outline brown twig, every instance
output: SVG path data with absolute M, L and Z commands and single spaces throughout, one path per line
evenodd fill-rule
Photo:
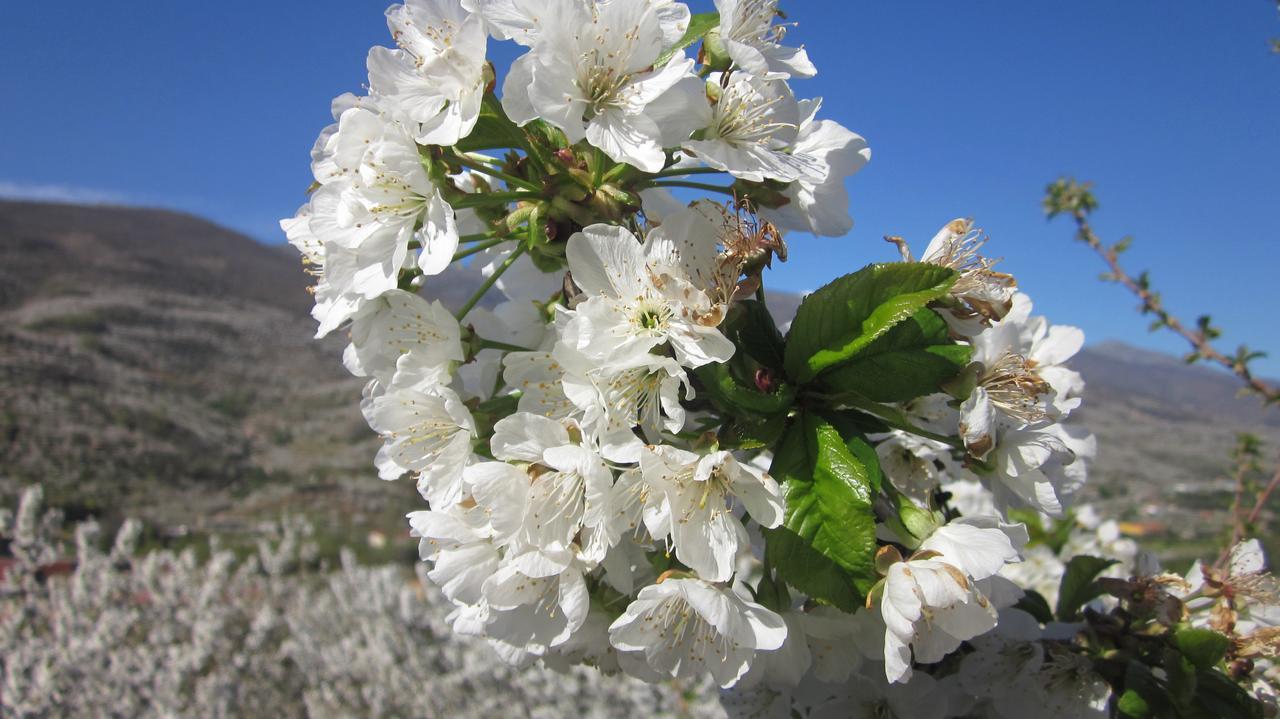
M 1254 506 L 1249 514 L 1246 524 L 1251 525 L 1255 523 L 1270 496 L 1280 484 L 1280 467 L 1277 468 L 1267 486 L 1259 494 Z
M 1239 542 L 1243 540 L 1248 528 L 1254 526 L 1271 495 L 1280 484 L 1280 465 L 1276 470 L 1266 487 L 1259 492 L 1252 508 L 1245 519 L 1239 511 L 1244 490 L 1244 483 L 1239 478 L 1244 473 L 1237 474 L 1237 492 L 1232 508 L 1232 514 L 1234 523 L 1232 540 L 1230 544 L 1224 548 L 1214 566 L 1220 568 L 1225 567 L 1232 550 Z
M 1165 309 L 1159 295 L 1150 289 L 1145 273 L 1135 280 L 1121 265 L 1118 257 L 1128 243 L 1108 246 L 1101 241 L 1089 222 L 1088 216 L 1096 204 L 1087 184 L 1082 185 L 1071 181 L 1060 181 L 1051 186 L 1045 202 L 1046 210 L 1051 218 L 1061 212 L 1068 212 L 1075 221 L 1078 231 L 1077 236 L 1099 255 L 1106 263 L 1110 271 L 1105 278 L 1122 285 L 1140 299 L 1142 312 L 1154 314 L 1157 318 L 1156 325 L 1166 327 L 1184 338 L 1194 349 L 1192 358 L 1209 360 L 1222 366 L 1237 376 L 1249 390 L 1261 396 L 1267 404 L 1280 403 L 1280 390 L 1254 376 L 1248 365 L 1249 353 L 1243 349 L 1236 358 L 1229 357 L 1218 350 L 1211 344 L 1209 335 L 1217 333 L 1208 324 L 1208 317 L 1200 321 L 1201 330 L 1192 330 Z
M 1231 551 L 1245 536 L 1273 487 L 1258 495 L 1257 503 L 1247 520 L 1243 510 L 1244 498 L 1250 489 L 1250 475 L 1261 471 L 1258 459 L 1260 451 L 1260 444 L 1258 438 L 1245 432 L 1237 435 L 1237 443 L 1232 455 L 1233 459 L 1232 478 L 1234 485 L 1233 501 L 1230 510 L 1232 532 L 1230 540 L 1224 548 L 1214 566 L 1221 567 L 1225 566 Z
M 1248 462 L 1242 458 L 1241 447 L 1244 441 L 1241 437 L 1238 441 L 1233 471 L 1234 492 L 1230 513 L 1232 520 L 1232 537 L 1227 547 L 1233 547 L 1242 539 L 1245 533 L 1245 524 L 1242 509 L 1244 496 L 1247 490 Z
M 1247 363 L 1259 355 L 1242 346 L 1233 359 L 1214 347 L 1211 341 L 1220 334 L 1207 316 L 1200 317 L 1194 331 L 1165 309 L 1159 294 L 1152 290 L 1145 271 L 1135 278 L 1120 265 L 1119 256 L 1129 245 L 1129 237 L 1114 245 L 1105 245 L 1089 223 L 1089 215 L 1098 206 L 1089 183 L 1080 183 L 1070 179 L 1060 179 L 1049 186 L 1043 204 L 1049 219 L 1066 212 L 1075 220 L 1078 237 L 1106 262 L 1109 270 L 1102 279 L 1120 284 L 1141 300 L 1140 312 L 1157 317 L 1152 328 L 1165 327 L 1183 337 L 1194 348 L 1187 361 L 1210 360 L 1229 370 L 1244 383 L 1246 390 L 1260 396 L 1266 405 L 1280 404 L 1280 390 L 1254 376 Z M 1280 467 L 1264 489 L 1258 492 L 1253 506 L 1246 516 L 1243 511 L 1246 496 L 1251 490 L 1249 475 L 1261 471 L 1257 458 L 1259 454 L 1257 437 L 1241 434 L 1233 456 L 1234 495 L 1231 507 L 1231 540 L 1214 565 L 1220 568 L 1226 565 L 1232 550 L 1254 526 L 1272 493 L 1280 486 Z
M 1145 310 L 1155 315 L 1163 325 L 1184 338 L 1190 343 L 1199 357 L 1215 362 L 1234 373 L 1254 392 L 1260 395 L 1269 403 L 1280 401 L 1280 391 L 1254 376 L 1246 364 L 1229 358 L 1211 345 L 1203 332 L 1190 330 L 1181 321 L 1166 310 L 1158 296 L 1129 276 L 1119 263 L 1116 251 L 1103 245 L 1096 235 L 1082 212 L 1076 211 L 1073 215 L 1081 234 L 1082 239 L 1106 261 L 1114 278 L 1138 297 L 1142 302 Z

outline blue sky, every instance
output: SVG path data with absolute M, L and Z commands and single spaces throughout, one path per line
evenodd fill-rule
M 1096 281 L 1101 266 L 1063 221 L 1047 224 L 1038 205 L 1045 183 L 1064 173 L 1095 181 L 1102 203 L 1095 225 L 1110 240 L 1131 233 L 1137 239 L 1124 260 L 1134 269 L 1148 268 L 1171 309 L 1187 318 L 1209 311 L 1227 331 L 1226 340 L 1274 352 L 1258 368 L 1280 377 L 1280 322 L 1275 280 L 1280 261 L 1280 56 L 1268 53 L 1268 38 L 1280 35 L 1280 18 L 1270 0 L 1206 3 L 1201 0 L 1034 2 L 783 2 L 797 26 L 790 38 L 806 45 L 821 75 L 794 85 L 799 96 L 825 96 L 825 114 L 869 138 L 873 162 L 850 182 L 856 228 L 844 239 L 793 237 L 791 260 L 770 278 L 779 289 L 805 290 L 894 252 L 879 239 L 886 234 L 905 235 L 919 252 L 938 227 L 956 216 L 974 216 L 993 238 L 988 247 L 1054 321 L 1082 326 L 1093 342 L 1116 337 L 1172 353 L 1184 350 L 1176 337 L 1147 333 L 1127 293 Z M 6 98 L 0 122 L 0 195 L 155 205 L 189 210 L 267 241 L 281 241 L 274 220 L 294 211 L 309 181 L 306 155 L 334 94 L 361 88 L 368 46 L 388 43 L 380 2 L 343 0 L 195 3 L 15 2 L 6 3 L 0 28 L 0 84 Z M 515 49 L 503 46 L 494 60 L 509 61 Z

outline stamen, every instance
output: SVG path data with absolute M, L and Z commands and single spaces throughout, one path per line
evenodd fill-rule
M 1036 374 L 1026 358 L 1012 352 L 1008 352 L 984 372 L 979 381 L 993 403 L 1006 414 L 1029 424 L 1046 419 L 1047 415 L 1039 401 L 1040 397 L 1053 391 L 1051 386 Z

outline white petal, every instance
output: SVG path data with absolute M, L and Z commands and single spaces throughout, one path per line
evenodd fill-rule
M 587 293 L 616 297 L 621 296 L 630 297 L 640 292 L 645 272 L 645 260 L 639 240 L 626 229 L 618 226 L 598 224 L 587 227 L 581 232 L 570 237 L 566 250 L 569 267 L 575 283 Z
M 529 462 L 541 462 L 545 451 L 550 448 L 570 444 L 569 433 L 561 422 L 527 412 L 519 412 L 499 420 L 494 426 L 491 447 L 495 458 L 505 460 Z

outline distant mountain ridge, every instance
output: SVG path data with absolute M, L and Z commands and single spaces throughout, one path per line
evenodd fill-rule
M 1071 363 L 1088 379 L 1090 395 L 1105 392 L 1154 398 L 1180 412 L 1205 414 L 1208 418 L 1223 419 L 1236 423 L 1280 428 L 1280 410 L 1266 408 L 1256 397 L 1241 394 L 1241 381 L 1218 368 L 1197 364 L 1190 365 L 1178 358 L 1161 353 L 1134 347 L 1118 341 L 1108 341 L 1086 347 Z M 1280 386 L 1280 380 L 1266 380 L 1271 383 Z
M 187 214 L 165 210 L 6 201 L 0 199 L 0 258 L 0 307 L 12 307 L 36 296 L 56 296 L 88 290 L 102 283 L 179 292 L 188 296 L 231 298 L 304 311 L 309 303 L 296 260 L 231 230 Z
M 91 513 L 140 515 L 154 524 L 210 524 L 263 500 L 281 504 L 311 483 L 332 483 L 358 470 L 370 449 L 357 406 L 359 386 L 340 366 L 341 339 L 315 343 L 306 278 L 296 258 L 191 215 L 155 210 L 0 201 L 0 481 L 0 491 L 11 495 L 28 482 L 43 482 L 55 501 Z
M 361 381 L 347 375 L 340 365 L 342 337 L 314 341 L 307 278 L 289 247 L 268 246 L 193 216 L 168 211 L 0 201 L 0 494 L 14 494 L 24 483 L 44 481 L 56 500 L 92 512 L 140 514 L 153 522 L 206 527 L 298 507 L 343 522 L 396 526 L 416 495 L 408 483 L 378 483 L 370 468 L 377 442 L 358 414 Z M 1233 377 L 1117 342 L 1087 347 L 1072 363 L 1089 384 L 1079 418 L 1099 435 L 1100 457 L 1087 496 L 1108 501 L 1108 511 L 1133 518 L 1168 500 L 1176 487 L 1207 487 L 1201 506 L 1223 504 L 1212 479 L 1222 475 L 1236 431 L 1253 431 L 1280 448 L 1280 411 L 1263 411 L 1256 400 L 1238 397 Z M 448 305 L 457 305 L 474 289 L 477 277 L 465 271 L 432 284 Z M 794 312 L 799 296 L 779 293 L 769 300 L 780 321 Z

